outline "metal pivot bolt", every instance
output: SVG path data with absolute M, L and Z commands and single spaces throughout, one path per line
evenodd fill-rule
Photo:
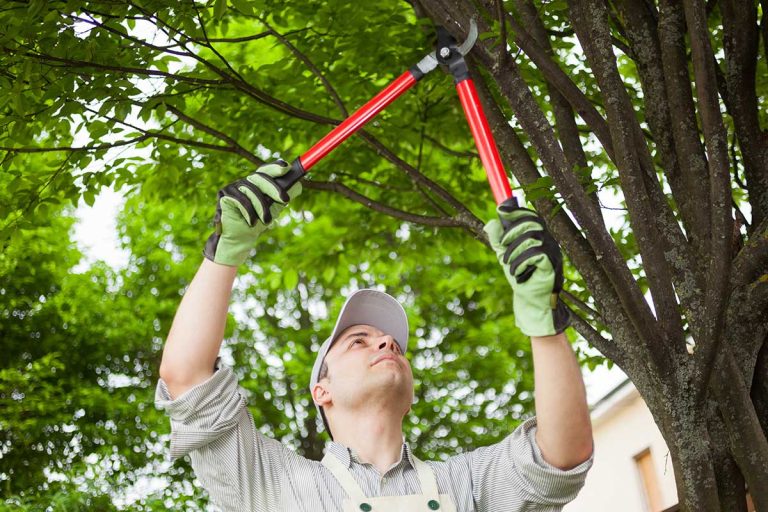
M 450 54 L 451 50 L 447 47 L 444 47 L 440 49 L 440 56 L 443 58 L 447 58 Z

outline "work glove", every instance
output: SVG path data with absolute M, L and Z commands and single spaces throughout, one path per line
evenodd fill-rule
M 510 198 L 497 207 L 497 212 L 500 220 L 495 219 L 488 222 L 484 229 L 513 290 L 513 307 L 516 324 L 521 331 L 529 336 L 548 336 L 563 332 L 570 323 L 570 312 L 558 297 L 563 285 L 563 274 L 562 255 L 558 244 L 546 229 L 543 221 L 534 211 L 519 207 L 515 198 Z
M 279 214 L 288 202 L 301 193 L 301 182 L 297 181 L 286 189 L 276 179 L 289 173 L 292 169 L 285 161 L 279 161 L 259 167 L 253 174 L 229 184 L 218 192 L 217 207 L 214 219 L 215 231 L 206 242 L 203 253 L 206 258 L 216 263 L 232 266 L 237 266 L 244 262 L 258 237 Z

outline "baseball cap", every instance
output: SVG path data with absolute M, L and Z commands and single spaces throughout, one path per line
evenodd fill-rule
M 360 289 L 349 295 L 339 314 L 334 328 L 330 335 L 323 343 L 318 351 L 311 375 L 309 387 L 310 393 L 318 381 L 320 370 L 327 354 L 338 336 L 350 326 L 362 324 L 370 325 L 393 337 L 399 346 L 402 353 L 406 353 L 409 330 L 407 316 L 401 304 L 393 297 L 383 292 L 372 289 Z M 331 434 L 326 419 L 321 407 L 315 404 L 327 431 Z

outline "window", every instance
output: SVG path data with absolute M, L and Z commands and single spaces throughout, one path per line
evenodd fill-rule
M 633 457 L 640 476 L 645 496 L 646 510 L 649 512 L 662 512 L 662 504 L 661 493 L 651 453 L 649 447 Z

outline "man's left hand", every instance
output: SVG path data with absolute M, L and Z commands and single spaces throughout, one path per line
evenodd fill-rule
M 563 332 L 570 323 L 570 312 L 558 297 L 563 285 L 563 274 L 562 255 L 558 244 L 546 229 L 543 221 L 534 211 L 519 207 L 515 198 L 511 198 L 498 206 L 497 210 L 500 220 L 495 219 L 488 222 L 484 229 L 501 264 L 514 293 L 513 305 L 516 324 L 522 332 L 529 336 L 549 336 Z

